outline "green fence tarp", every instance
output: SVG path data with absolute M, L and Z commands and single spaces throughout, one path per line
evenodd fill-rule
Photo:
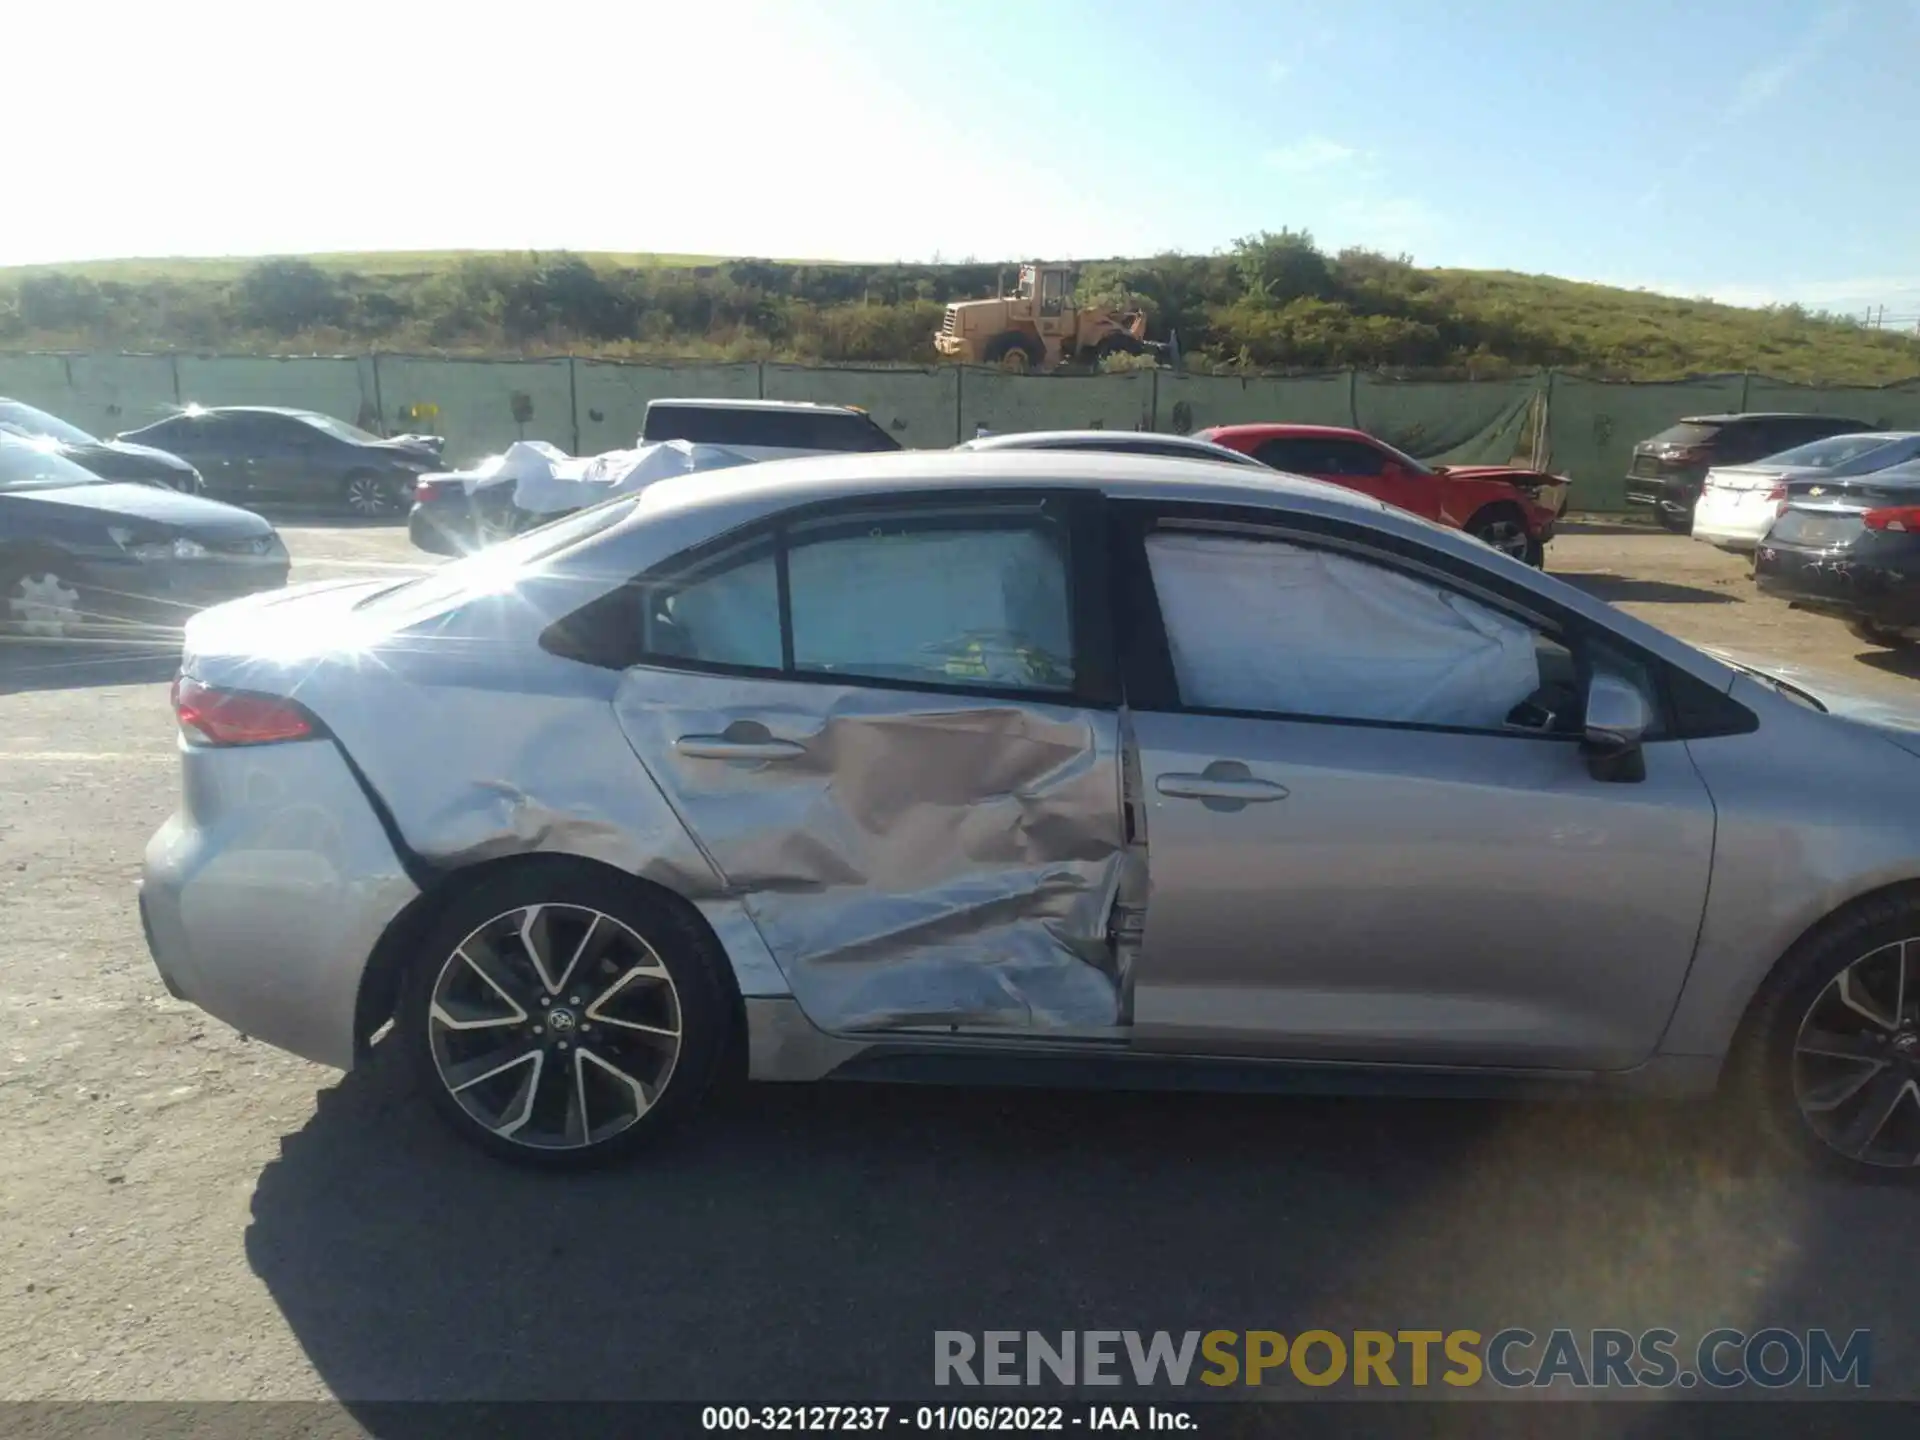
M 1418 459 L 1441 464 L 1508 464 L 1525 451 L 1524 439 L 1531 406 L 1547 385 L 1544 375 L 1501 380 L 1453 382 L 1402 381 L 1362 374 L 1355 378 L 1355 425 Z
M 1739 411 L 1747 380 L 1737 374 L 1670 383 L 1604 382 L 1555 374 L 1551 377 L 1548 404 L 1550 467 L 1573 481 L 1568 508 L 1581 511 L 1605 511 L 1625 509 L 1625 478 L 1634 445 L 1689 415 Z
M 570 362 L 566 359 L 501 362 L 481 360 L 442 360 L 382 355 L 378 362 L 378 382 L 386 424 L 394 431 L 418 430 L 447 436 L 446 459 L 455 464 L 469 463 L 504 449 L 516 440 L 544 440 L 570 452 L 575 444 Z M 436 407 L 423 417 L 408 418 L 409 407 Z
M 982 426 L 993 434 L 1035 430 L 1090 429 L 1129 430 L 1152 427 L 1153 376 L 1149 373 L 1091 376 L 1018 376 L 970 366 L 959 373 L 961 429 L 956 439 L 972 438 Z
M 1349 371 L 1284 377 L 1235 377 L 1158 373 L 1158 429 L 1175 433 L 1188 433 L 1213 426 L 1242 423 L 1279 422 L 1349 426 L 1353 424 L 1353 379 Z
M 759 366 L 754 363 L 670 365 L 579 360 L 574 365 L 580 454 L 596 454 L 612 449 L 631 448 L 637 444 L 647 404 L 655 398 L 757 398 L 760 393 Z
M 859 406 L 904 446 L 911 448 L 944 448 L 955 444 L 960 424 L 961 371 L 956 367 L 905 370 L 896 368 L 842 369 L 768 363 L 764 372 L 764 392 L 767 399 L 796 400 Z
M 105 436 L 143 426 L 172 414 L 178 404 L 172 357 L 99 354 L 77 354 L 66 358 L 71 384 L 70 396 L 56 411 L 62 417 L 91 432 Z
M 384 423 L 373 401 L 371 358 L 345 357 L 253 358 L 179 355 L 176 359 L 180 400 L 184 403 L 206 405 L 264 405 L 311 409 L 375 430 Z
M 1161 370 L 1090 376 L 1016 376 L 985 368 L 809 367 L 776 363 L 629 363 L 616 361 L 443 359 L 413 356 L 299 358 L 89 354 L 0 355 L 0 395 L 29 402 L 96 433 L 111 435 L 161 419 L 179 404 L 282 404 L 312 408 L 385 431 L 428 430 L 446 436 L 449 462 L 469 463 L 524 437 L 589 454 L 635 445 L 648 401 L 661 397 L 774 398 L 860 405 L 908 447 L 943 449 L 985 428 L 997 434 L 1035 429 L 1144 428 L 1183 434 L 1212 425 L 1264 421 L 1356 425 L 1422 458 L 1442 463 L 1505 463 L 1531 454 L 1574 480 L 1573 508 L 1592 511 L 1624 509 L 1624 478 L 1633 445 L 1689 414 L 1781 410 L 1851 416 L 1879 426 L 1920 429 L 1920 380 L 1882 388 L 1806 386 L 1734 374 L 1670 383 L 1603 382 L 1552 373 L 1494 381 L 1402 381 L 1345 371 L 1299 376 L 1200 376 Z M 1545 401 L 1545 442 L 1534 451 L 1540 402 Z
M 0 397 L 31 405 L 77 423 L 81 423 L 71 413 L 72 389 L 65 356 L 49 354 L 20 354 L 16 355 L 0 355 Z
M 1754 377 L 1748 387 L 1745 409 L 1759 411 L 1787 411 L 1848 417 L 1885 429 L 1920 429 L 1920 381 L 1885 387 L 1817 387 Z

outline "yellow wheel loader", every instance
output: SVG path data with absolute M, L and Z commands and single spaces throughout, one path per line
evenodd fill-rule
M 999 298 L 950 303 L 933 343 L 941 357 L 964 363 L 994 365 L 1010 373 L 1044 372 L 1075 363 L 1092 365 L 1114 353 L 1141 354 L 1157 348 L 1145 340 L 1146 316 L 1138 312 L 1117 313 L 1103 308 L 1077 308 L 1071 299 L 1074 277 L 1071 265 L 1036 262 L 1020 265 L 1017 283 L 1010 287 L 1003 281 Z

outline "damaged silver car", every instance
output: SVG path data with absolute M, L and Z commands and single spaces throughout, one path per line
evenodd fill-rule
M 561 1166 L 621 1156 L 691 1111 L 732 1063 L 761 1080 L 852 1078 L 1464 1093 L 1703 1093 L 1715 1087 L 1792 1152 L 1849 1169 L 1915 1170 L 1920 1160 L 1920 950 L 1920 739 L 1896 717 L 1847 718 L 1804 691 L 1706 655 L 1498 552 L 1352 492 L 1271 473 L 1154 457 L 1017 452 L 843 456 L 662 480 L 415 580 L 318 584 L 222 606 L 190 622 L 176 694 L 185 800 L 147 848 L 140 914 L 166 987 L 257 1038 L 331 1066 L 352 1067 L 388 1027 L 443 1117 L 496 1155 Z

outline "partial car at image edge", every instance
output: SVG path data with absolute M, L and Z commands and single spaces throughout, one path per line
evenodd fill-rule
M 0 638 L 68 641 L 94 635 L 152 635 L 156 629 L 174 634 L 195 610 L 285 584 L 290 564 L 286 548 L 269 522 L 238 507 L 148 484 L 101 479 L 63 456 L 10 435 L 0 434 Z

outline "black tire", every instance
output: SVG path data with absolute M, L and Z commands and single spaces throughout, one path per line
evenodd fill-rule
M 1859 1018 L 1863 1057 L 1829 1055 L 1846 1036 L 1830 1017 L 1855 1017 L 1851 1006 L 1836 1006 L 1834 990 L 1844 972 L 1853 971 L 1854 996 L 1893 1019 L 1885 993 L 1889 946 L 1905 965 L 1899 942 L 1920 938 L 1920 892 L 1908 890 L 1874 896 L 1845 908 L 1812 930 L 1789 951 L 1754 1001 L 1730 1060 L 1723 1095 L 1758 1132 L 1775 1155 L 1791 1165 L 1861 1180 L 1920 1181 L 1920 1163 L 1889 1164 L 1873 1146 L 1911 1143 L 1920 1161 L 1920 982 L 1920 947 L 1909 969 L 1906 1007 L 1893 1025 L 1879 1025 Z M 1819 1122 L 1845 1134 L 1850 1125 L 1868 1128 L 1889 1085 L 1902 1078 L 1912 1091 L 1896 1086 L 1894 1119 L 1869 1137 L 1867 1159 L 1850 1155 L 1817 1128 L 1800 1097 L 1815 1101 Z M 1883 1054 L 1885 1065 L 1838 1105 L 1819 1109 L 1876 1061 Z
M 986 362 L 1013 373 L 1030 373 L 1039 369 L 1044 360 L 1044 350 L 1036 339 L 1018 331 L 1007 331 L 992 337 L 985 346 L 983 355 Z
M 346 477 L 341 486 L 340 499 L 346 513 L 361 519 L 376 519 L 389 517 L 398 513 L 401 507 L 401 498 L 398 487 L 391 477 L 368 471 L 356 471 Z
M 405 975 L 396 1022 L 403 1051 L 435 1109 L 458 1135 L 500 1159 L 554 1171 L 621 1162 L 692 1113 L 710 1089 L 731 1039 L 735 1015 L 722 954 L 706 930 L 673 900 L 638 882 L 587 862 L 543 855 L 489 871 L 486 880 L 451 902 L 424 940 Z M 585 912 L 594 912 L 620 948 L 595 961 L 594 980 L 611 986 L 595 999 L 575 980 L 550 993 L 514 935 L 520 918 L 534 906 L 555 908 L 543 920 L 556 954 L 572 953 L 570 936 L 584 935 Z M 521 1085 L 528 1069 L 534 1077 L 516 1138 L 469 1112 L 441 1066 L 489 1069 L 493 1056 L 483 1048 L 456 1052 L 476 1032 L 474 1046 L 499 1045 L 498 1054 L 540 1050 L 540 1060 L 524 1066 L 509 1058 L 498 1085 Z M 460 954 L 462 946 L 490 948 L 505 1005 L 531 1016 L 524 1024 L 501 1023 L 483 1032 L 464 1031 L 434 1018 L 436 990 L 447 975 L 446 995 L 479 994 Z M 569 1084 L 642 1095 L 651 1077 L 656 1094 L 629 1120 L 616 1113 L 602 1124 L 621 1124 L 602 1138 L 575 1140 Z M 637 1026 L 600 1011 L 620 996 L 644 1001 L 656 1037 L 671 1025 L 679 1030 L 678 1051 L 665 1058 L 657 1039 L 632 1035 Z M 652 955 L 668 979 L 629 983 L 618 975 L 634 954 Z M 487 1082 L 468 1081 L 475 1105 L 484 1106 Z M 562 1109 L 560 1138 L 554 1139 L 554 1099 Z M 519 1116 L 522 1101 L 507 1101 L 503 1116 Z M 552 1021 L 564 1011 L 570 1019 L 564 1032 Z M 630 1083 L 627 1088 L 605 1079 L 614 1073 Z M 628 934 L 643 942 L 638 952 L 627 943 Z
M 1672 533 L 1683 534 L 1691 534 L 1693 522 L 1693 511 L 1691 507 L 1677 512 L 1664 507 L 1656 508 L 1656 516 L 1662 528 Z

